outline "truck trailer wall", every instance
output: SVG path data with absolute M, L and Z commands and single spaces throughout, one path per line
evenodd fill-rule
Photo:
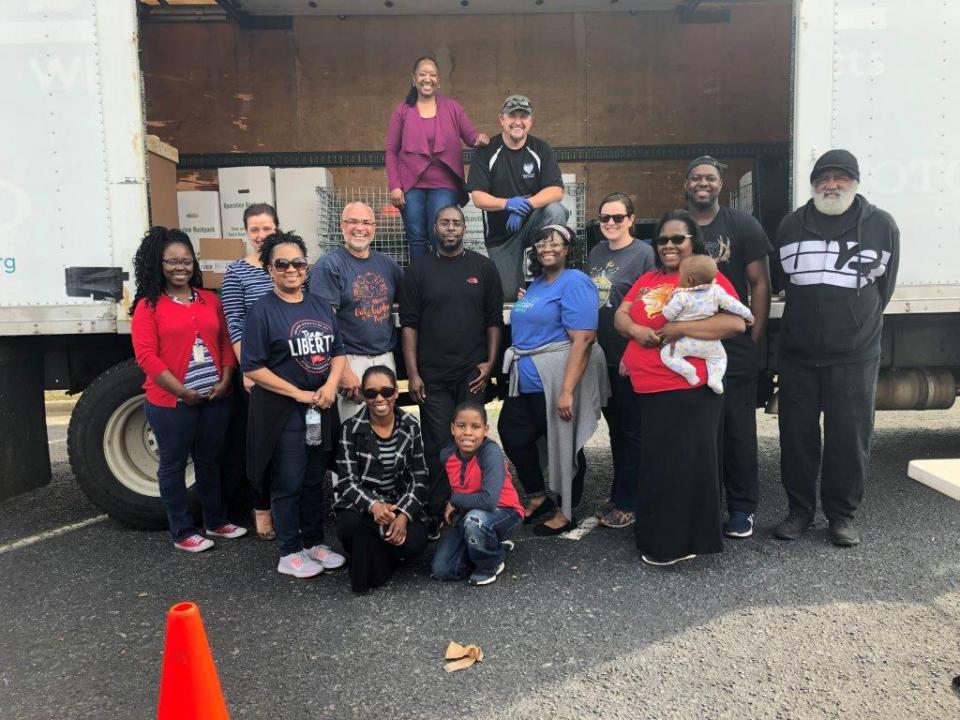
M 293 17 L 293 30 L 242 30 L 234 24 L 145 24 L 141 31 L 148 128 L 184 153 L 295 151 L 381 150 L 390 114 L 406 93 L 414 59 L 431 54 L 439 60 L 443 91 L 460 101 L 479 128 L 491 135 L 499 131 L 497 118 L 503 98 L 510 93 L 526 93 L 535 105 L 533 133 L 558 146 L 597 146 L 780 142 L 789 140 L 791 12 L 790 4 L 733 7 L 729 24 L 683 24 L 675 12 L 373 17 Z M 657 215 L 681 202 L 682 161 L 564 164 L 563 170 L 587 182 L 589 212 L 609 190 L 625 190 L 636 198 L 640 216 Z M 386 185 L 383 168 L 332 168 L 337 186 Z M 181 173 L 181 190 L 216 183 L 215 173 Z M 731 161 L 732 178 L 751 168 L 751 160 Z
M 113 332 L 117 329 L 118 311 L 126 312 L 117 302 L 129 294 L 130 261 L 146 222 L 145 174 L 135 7 L 130 3 L 7 3 L 0 10 L 0 59 L 8 79 L 4 113 L 0 113 L 0 132 L 5 140 L 0 151 L 0 203 L 6 218 L 0 229 L 0 335 Z

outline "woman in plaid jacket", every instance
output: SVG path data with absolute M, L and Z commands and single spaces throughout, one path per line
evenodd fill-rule
M 361 384 L 365 408 L 342 424 L 337 464 L 338 474 L 334 487 L 337 533 L 348 555 L 352 590 L 362 593 L 387 582 L 402 559 L 408 559 L 423 552 L 428 542 L 422 508 L 428 497 L 428 478 L 419 422 L 414 416 L 396 407 L 397 381 L 394 372 L 386 366 L 373 366 L 364 373 Z

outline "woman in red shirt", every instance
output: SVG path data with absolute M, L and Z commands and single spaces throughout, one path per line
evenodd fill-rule
M 684 378 L 663 365 L 659 348 L 684 336 L 714 341 L 745 330 L 744 319 L 724 312 L 702 321 L 668 322 L 661 311 L 679 282 L 679 261 L 693 254 L 707 254 L 698 224 L 686 210 L 671 210 L 661 218 L 655 237 L 655 269 L 639 277 L 616 312 L 615 328 L 629 340 L 622 362 L 636 395 L 634 422 L 641 422 L 642 449 L 635 532 L 638 549 L 644 562 L 654 565 L 667 565 L 722 550 L 721 514 L 717 446 L 722 397 L 706 387 L 705 360 L 688 358 L 697 369 L 698 383 L 692 386 Z M 737 297 L 728 280 L 718 273 L 716 281 L 732 296 Z
M 193 456 L 197 489 L 207 536 L 234 538 L 247 534 L 244 528 L 228 523 L 220 486 L 220 458 L 231 411 L 230 389 L 236 362 L 219 300 L 214 293 L 202 290 L 199 265 L 189 238 L 180 231 L 156 226 L 145 235 L 134 259 L 136 294 L 132 304 L 131 336 L 137 363 L 145 373 L 145 413 L 158 441 L 160 459 L 158 478 L 161 499 L 168 516 L 170 533 L 176 548 L 190 552 L 200 552 L 214 545 L 195 528 L 185 481 L 185 470 L 188 456 Z

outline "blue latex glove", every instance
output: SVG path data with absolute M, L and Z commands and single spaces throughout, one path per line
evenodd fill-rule
M 521 228 L 524 220 L 523 216 L 513 212 L 511 212 L 508 217 L 506 228 L 509 233 L 515 233 Z
M 522 217 L 524 217 L 531 212 L 533 208 L 527 199 L 519 196 L 508 198 L 504 209 L 511 213 L 515 213 Z

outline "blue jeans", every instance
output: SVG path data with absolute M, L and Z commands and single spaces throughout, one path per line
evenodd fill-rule
M 329 451 L 316 446 L 307 446 L 305 442 L 305 430 L 302 417 L 292 413 L 292 417 L 281 433 L 275 449 L 272 461 L 271 490 L 271 508 L 281 557 L 322 543 L 324 526 L 323 483 L 327 467 Z
M 226 523 L 228 519 L 221 492 L 220 463 L 223 446 L 231 415 L 233 398 L 229 397 L 193 406 L 178 403 L 175 408 L 161 407 L 145 401 L 145 415 L 155 434 L 159 448 L 160 460 L 158 478 L 161 500 L 168 517 L 170 535 L 175 542 L 198 532 L 194 525 L 189 495 L 185 482 L 185 472 L 188 455 L 193 457 L 196 479 L 195 488 L 200 500 L 204 526 L 208 529 L 214 529 Z
M 459 193 L 452 189 L 430 189 L 412 188 L 404 193 L 405 205 L 401 212 L 404 224 L 404 229 L 409 249 L 410 261 L 430 252 L 437 247 L 437 238 L 435 232 L 435 216 L 441 208 L 451 205 L 459 205 Z
M 458 516 L 457 521 L 441 536 L 431 567 L 433 577 L 440 580 L 460 580 L 475 572 L 481 574 L 493 574 L 506 555 L 506 549 L 500 544 L 510 536 L 523 520 L 519 513 L 510 508 L 498 508 L 492 512 L 474 509 Z

